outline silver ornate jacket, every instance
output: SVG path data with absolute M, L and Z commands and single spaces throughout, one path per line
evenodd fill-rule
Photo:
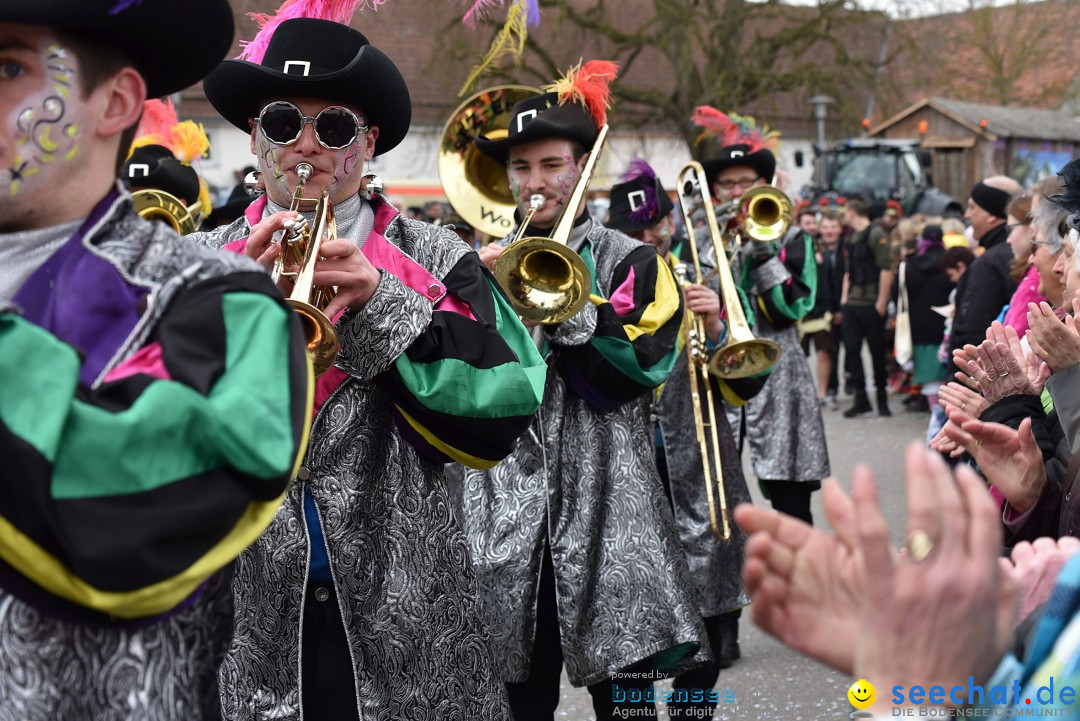
M 650 247 L 589 220 L 576 228 L 569 243 L 589 265 L 594 277 L 593 293 L 609 300 L 591 304 L 564 323 L 543 328 L 548 370 L 544 401 L 530 428 L 507 459 L 489 471 L 466 470 L 460 510 L 481 589 L 500 671 L 507 683 L 527 680 L 535 631 L 537 591 L 545 545 L 549 546 L 554 567 L 560 634 L 567 675 L 575 687 L 603 681 L 615 671 L 648 659 L 669 672 L 677 662 L 707 643 L 695 593 L 671 513 L 656 468 L 649 410 L 651 390 L 667 377 L 676 358 L 682 296 L 671 272 Z
M 691 394 L 689 362 L 684 347 L 671 375 L 658 392 L 655 411 L 661 432 L 668 471 L 675 519 L 691 572 L 699 594 L 701 615 L 705 617 L 717 616 L 748 604 L 750 600 L 741 583 L 741 573 L 746 535 L 735 522 L 731 514 L 737 504 L 751 500 L 742 469 L 741 459 L 726 418 L 721 389 L 714 384 L 713 396 L 730 533 L 730 541 L 722 542 L 712 533 L 702 458 L 696 434 Z M 713 275 L 712 250 L 703 245 L 699 250 L 701 270 L 706 277 Z M 698 383 L 703 412 L 707 415 L 705 389 Z M 706 283 L 714 291 L 719 292 L 719 281 L 714 278 Z
M 728 406 L 728 420 L 741 447 L 743 438 L 749 442 L 753 470 L 758 479 L 816 482 L 828 477 L 830 470 L 824 427 L 814 381 L 806 358 L 800 346 L 795 322 L 812 309 L 816 285 L 816 265 L 810 237 L 798 227 L 793 227 L 781 241 L 774 244 L 775 255 L 759 266 L 753 268 L 746 252 L 733 259 L 732 270 L 755 311 L 754 336 L 773 340 L 781 347 L 781 354 L 762 390 L 741 407 Z
M 444 481 L 443 464 L 449 457 L 491 463 L 509 452 L 514 438 L 523 431 L 543 392 L 529 364 L 544 368 L 530 337 L 498 295 L 476 255 L 450 231 L 400 217 L 387 203 L 376 202 L 375 227 L 362 249 L 383 276 L 375 293 L 362 311 L 349 311 L 336 323 L 342 348 L 335 367 L 320 379 L 316 391 L 317 413 L 301 475 L 315 500 L 327 546 L 331 571 L 352 657 L 361 719 L 385 721 L 451 719 L 462 721 L 509 718 L 504 689 L 489 648 L 465 540 L 453 514 Z M 237 562 L 234 586 L 236 613 L 235 639 L 221 670 L 222 704 L 227 719 L 301 719 L 300 664 L 303 608 L 310 554 L 301 483 L 295 483 L 269 530 Z M 234 248 L 262 215 L 263 201 L 230 227 L 194 238 L 199 242 Z M 484 389 L 471 384 L 477 381 L 446 373 L 425 374 L 449 360 L 486 368 Z M 482 409 L 468 407 L 476 399 L 489 399 Z

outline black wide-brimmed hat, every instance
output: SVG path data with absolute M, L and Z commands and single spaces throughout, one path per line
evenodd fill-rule
M 480 136 L 475 139 L 476 148 L 500 164 L 506 164 L 510 148 L 540 140 L 556 137 L 567 138 L 578 142 L 590 150 L 600 131 L 591 114 L 584 105 L 576 102 L 559 103 L 559 94 L 551 92 L 521 100 L 513 106 L 506 136 L 494 139 Z
M 702 162 L 711 191 L 717 179 L 718 174 L 727 168 L 740 166 L 751 167 L 767 183 L 772 183 L 776 167 L 776 158 L 772 151 L 766 148 L 761 148 L 754 152 L 749 144 L 736 144 L 722 147 L 717 156 Z
M 609 197 L 610 203 L 608 220 L 604 223 L 606 227 L 624 232 L 638 232 L 652 227 L 668 216 L 673 208 L 673 203 L 656 176 L 642 175 L 612 186 Z
M 234 26 L 232 11 L 227 0 L 9 0 L 0 0 L 0 22 L 44 26 L 92 35 L 113 44 L 128 56 L 147 82 L 148 97 L 155 98 L 175 93 L 198 82 L 224 58 L 233 42 Z M 198 18 L 199 32 L 176 32 L 175 25 L 179 17 Z
M 380 156 L 403 141 L 411 122 L 411 99 L 405 80 L 392 61 L 369 42 L 362 33 L 344 24 L 315 18 L 298 18 L 283 21 L 273 33 L 260 63 L 238 60 L 225 60 L 204 81 L 204 90 L 213 107 L 228 121 L 245 132 L 250 132 L 249 120 L 257 115 L 262 105 L 271 100 L 293 97 L 318 99 L 350 105 L 362 111 L 371 124 L 380 128 L 373 153 Z
M 151 144 L 136 148 L 122 169 L 121 178 L 130 188 L 151 188 L 166 191 L 190 205 L 199 200 L 200 184 L 198 176 L 193 168 L 180 162 L 169 148 L 161 145 Z

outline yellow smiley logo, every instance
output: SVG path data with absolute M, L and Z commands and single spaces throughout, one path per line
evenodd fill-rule
M 876 698 L 876 689 L 872 684 L 864 679 L 860 679 L 849 688 L 847 695 L 850 703 L 857 709 L 866 709 L 873 705 Z

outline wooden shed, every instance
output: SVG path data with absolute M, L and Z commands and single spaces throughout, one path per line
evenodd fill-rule
M 965 199 L 971 188 L 979 179 L 996 174 L 1010 175 L 1026 186 L 1055 173 L 1075 155 L 1080 146 L 1080 121 L 1067 113 L 1037 108 L 1006 107 L 931 97 L 916 103 L 870 130 L 871 137 L 918 139 L 921 147 L 931 151 L 933 183 L 954 197 Z

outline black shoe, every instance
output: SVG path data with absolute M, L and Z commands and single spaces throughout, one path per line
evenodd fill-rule
M 854 405 L 842 413 L 845 418 L 852 418 L 869 413 L 874 412 L 864 391 L 855 393 L 855 398 Z
M 886 391 L 879 390 L 877 393 L 877 399 L 878 415 L 882 417 L 889 417 L 892 415 L 888 405 L 888 395 Z

